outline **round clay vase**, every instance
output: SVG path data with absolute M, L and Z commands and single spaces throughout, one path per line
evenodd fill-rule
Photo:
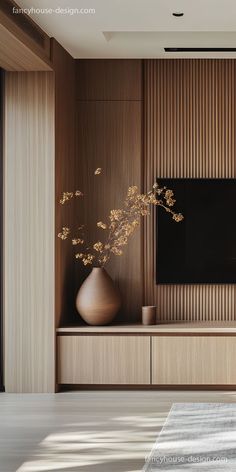
M 93 268 L 90 274 L 83 283 L 77 295 L 76 302 L 76 306 L 79 313 L 83 320 L 90 325 L 105 325 L 112 322 L 121 305 L 121 300 L 119 292 L 115 286 L 113 281 L 104 268 Z

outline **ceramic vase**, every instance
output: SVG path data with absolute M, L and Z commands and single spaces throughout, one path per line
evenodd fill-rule
M 113 321 L 121 305 L 121 298 L 118 290 L 113 281 L 104 268 L 98 268 L 94 267 L 90 274 L 83 283 L 78 292 L 76 300 L 76 306 L 79 313 L 82 318 L 87 324 L 96 326 L 109 324 Z

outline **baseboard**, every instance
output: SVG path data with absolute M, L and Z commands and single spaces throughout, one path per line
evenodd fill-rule
M 109 390 L 118 390 L 116 391 L 125 390 L 161 390 L 171 390 L 169 391 L 176 390 L 180 391 L 183 390 L 188 391 L 192 391 L 196 390 L 201 391 L 211 390 L 215 391 L 219 390 L 220 391 L 236 391 L 236 385 L 190 385 L 186 384 L 182 385 L 168 385 L 170 384 L 164 385 L 95 385 L 87 384 L 89 385 L 83 384 L 84 385 L 78 384 L 59 384 L 58 387 L 58 392 L 75 391 L 92 390 L 90 391 Z

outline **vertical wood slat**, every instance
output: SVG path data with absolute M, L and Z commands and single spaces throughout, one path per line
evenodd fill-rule
M 64 191 L 74 191 L 77 187 L 77 174 L 78 158 L 75 153 L 75 127 L 76 121 L 75 108 L 75 62 L 68 52 L 54 39 L 52 41 L 52 58 L 55 75 L 55 186 L 55 321 L 56 327 L 71 322 L 72 318 L 75 314 L 75 300 L 77 288 L 76 269 L 76 262 L 74 256 L 74 251 L 71 244 L 63 243 L 57 236 L 63 226 L 73 227 L 76 216 L 76 203 L 74 199 L 67 205 L 60 205 L 59 202 Z
M 235 129 L 236 98 L 235 94 L 236 60 L 202 59 L 175 60 L 144 60 L 144 190 L 149 189 L 156 177 L 211 178 L 236 178 Z M 228 321 L 236 319 L 235 285 L 173 285 L 159 286 L 155 284 L 155 249 L 155 217 L 154 212 L 151 218 L 144 221 L 144 302 L 148 304 L 156 304 L 158 308 L 159 318 L 166 321 L 184 320 L 189 321 Z
M 24 393 L 55 392 L 55 349 L 54 342 L 55 336 L 54 313 L 54 201 L 55 169 L 54 148 L 54 74 L 41 72 L 20 73 L 8 72 L 5 77 L 4 195 L 4 310 L 5 370 L 5 386 L 6 392 Z

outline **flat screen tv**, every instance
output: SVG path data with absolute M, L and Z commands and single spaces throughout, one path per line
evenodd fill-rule
M 236 179 L 156 179 L 161 186 L 166 186 L 174 191 L 176 200 L 175 209 L 184 214 L 184 220 L 178 223 L 174 222 L 162 208 L 157 207 L 156 256 L 156 284 L 236 284 Z

